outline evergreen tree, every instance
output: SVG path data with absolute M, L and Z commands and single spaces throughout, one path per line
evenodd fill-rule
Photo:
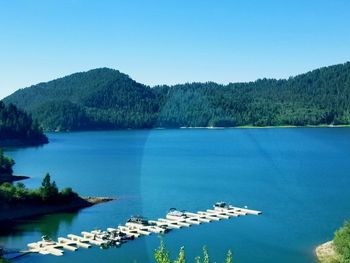
M 47 143 L 47 137 L 43 133 L 37 122 L 32 120 L 32 118 L 23 111 L 19 110 L 15 105 L 11 104 L 7 106 L 0 100 L 0 145 L 8 143 L 9 140 L 15 140 L 20 141 L 27 144 L 38 144 Z
M 5 156 L 4 155 L 3 151 L 0 147 L 0 175 L 12 175 L 13 171 L 13 169 L 12 169 L 15 163 L 14 160 Z
M 49 201 L 55 201 L 56 198 L 57 200 L 58 194 L 58 189 L 54 180 L 51 184 L 51 178 L 48 172 L 43 179 L 41 188 L 40 189 L 41 196 L 42 200 L 46 202 Z

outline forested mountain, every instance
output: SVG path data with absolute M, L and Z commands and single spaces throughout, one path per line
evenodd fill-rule
M 37 122 L 33 121 L 31 117 L 21 110 L 17 109 L 17 107 L 10 103 L 7 107 L 1 100 L 0 102 L 0 146 L 15 145 L 36 145 L 44 143 L 47 143 L 47 137 L 43 133 Z
M 322 68 L 284 80 L 262 79 L 247 83 L 231 83 L 227 85 L 222 85 L 210 82 L 206 83 L 190 83 L 172 86 L 158 86 L 152 88 L 136 82 L 126 75 L 111 69 L 103 68 L 75 74 L 58 79 L 19 90 L 5 99 L 5 103 L 12 103 L 29 112 L 38 120 L 44 129 L 53 130 L 110 129 L 129 128 L 216 126 L 223 127 L 249 125 L 260 126 L 289 125 L 350 124 L 350 62 L 333 66 Z
M 50 130 L 72 130 L 95 129 L 138 128 L 150 128 L 155 121 L 158 110 L 158 104 L 154 92 L 148 87 L 138 83 L 118 71 L 106 68 L 101 68 L 86 72 L 78 73 L 52 81 L 45 83 L 41 83 L 31 87 L 19 90 L 4 100 L 7 103 L 12 103 L 29 112 L 39 121 L 43 128 Z

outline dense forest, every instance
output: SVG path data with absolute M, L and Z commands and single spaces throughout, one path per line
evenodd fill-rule
M 19 110 L 15 105 L 11 104 L 7 106 L 0 100 L 0 145 L 7 145 L 18 144 L 33 145 L 47 143 L 47 137 L 43 133 L 37 122 L 35 121 L 27 114 L 23 110 Z
M 172 86 L 166 85 L 151 87 L 138 83 L 126 75 L 116 70 L 104 68 L 78 73 L 45 83 L 41 83 L 18 91 L 3 100 L 7 104 L 12 103 L 20 108 L 29 112 L 41 125 L 46 130 L 74 130 L 140 128 L 167 127 L 226 127 L 250 125 L 255 126 L 266 126 L 289 125 L 301 126 L 312 125 L 345 125 L 350 124 L 350 63 L 346 63 L 319 69 L 287 79 L 278 80 L 272 79 L 260 79 L 254 82 L 242 83 L 232 83 L 225 85 L 210 82 L 204 83 L 189 83 Z

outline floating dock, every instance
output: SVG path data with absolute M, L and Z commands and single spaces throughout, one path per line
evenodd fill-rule
M 213 207 L 213 209 L 209 209 L 195 213 L 184 211 L 179 211 L 173 208 L 169 212 L 165 218 L 160 218 L 157 220 L 147 220 L 141 217 L 135 217 L 132 221 L 130 218 L 124 226 L 121 225 L 116 228 L 110 227 L 105 231 L 98 230 L 86 231 L 82 231 L 80 236 L 68 233 L 67 237 L 59 237 L 56 242 L 43 237 L 42 240 L 35 243 L 28 243 L 28 252 L 37 253 L 47 255 L 62 256 L 65 250 L 73 252 L 81 248 L 88 249 L 93 245 L 101 247 L 118 246 L 127 241 L 143 236 L 147 236 L 153 233 L 165 233 L 173 229 L 179 229 L 185 227 L 189 227 L 193 225 L 198 225 L 235 217 L 250 215 L 259 215 L 263 212 L 260 211 L 237 207 L 222 202 L 218 202 Z

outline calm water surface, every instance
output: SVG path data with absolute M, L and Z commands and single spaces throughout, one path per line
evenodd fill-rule
M 150 218 L 163 217 L 170 207 L 195 211 L 207 209 L 216 201 L 225 200 L 241 206 L 245 205 L 265 212 L 262 216 L 249 216 L 172 231 L 163 238 L 174 256 L 180 246 L 185 246 L 188 260 L 201 253 L 202 245 L 207 245 L 212 258 L 222 262 L 227 249 L 233 249 L 235 262 L 248 263 L 315 262 L 313 250 L 316 245 L 331 238 L 335 229 L 339 227 L 346 218 L 350 218 L 350 129 L 338 129 L 298 128 L 294 129 L 234 129 L 212 130 L 162 130 L 65 133 L 49 134 L 50 144 L 36 148 L 7 149 L 6 153 L 16 160 L 15 173 L 32 176 L 26 183 L 30 187 L 38 187 L 45 172 L 50 172 L 60 188 L 70 186 L 83 195 L 106 196 L 116 196 L 120 200 L 84 209 L 77 213 L 58 214 L 25 221 L 16 227 L 1 230 L 0 243 L 10 248 L 25 248 L 27 243 L 37 241 L 43 233 L 55 237 L 97 228 L 105 228 L 123 223 L 131 214 L 141 214 Z M 152 262 L 153 251 L 159 245 L 159 237 L 154 235 L 129 242 L 121 247 L 102 250 L 95 248 L 87 250 L 81 249 L 76 252 L 66 252 L 63 257 L 32 255 L 21 258 L 18 262 L 135 262 Z

